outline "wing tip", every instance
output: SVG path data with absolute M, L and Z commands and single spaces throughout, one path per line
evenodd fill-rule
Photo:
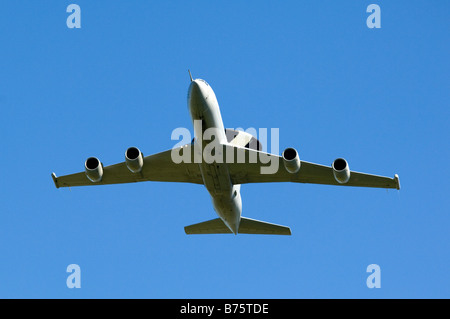
M 59 186 L 57 177 L 55 173 L 53 172 L 51 175 L 54 182 L 56 188 L 57 188 L 61 187 Z
M 399 190 L 400 190 L 400 183 L 398 174 L 395 174 L 394 179 L 396 183 L 396 189 Z

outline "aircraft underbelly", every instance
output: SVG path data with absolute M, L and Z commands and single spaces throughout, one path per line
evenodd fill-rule
M 231 180 L 227 166 L 223 163 L 216 163 L 208 164 L 204 161 L 199 164 L 200 170 L 202 174 L 205 187 L 207 188 L 211 195 L 221 195 L 230 196 L 232 189 L 232 185 Z
M 242 207 L 239 187 L 232 184 L 227 167 L 225 163 L 219 163 L 208 164 L 204 163 L 199 164 L 203 176 L 204 184 L 211 196 L 214 208 L 218 215 L 232 231 L 236 233 L 236 230 L 239 226 Z

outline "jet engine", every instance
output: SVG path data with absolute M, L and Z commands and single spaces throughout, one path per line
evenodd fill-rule
M 125 154 L 125 158 L 126 164 L 129 170 L 133 173 L 137 173 L 141 172 L 144 163 L 143 159 L 143 155 L 139 149 L 135 147 L 131 147 L 126 150 Z
M 94 157 L 90 157 L 86 160 L 85 165 L 85 171 L 87 178 L 91 181 L 95 183 L 101 181 L 103 174 L 103 167 L 101 163 L 98 158 Z
M 337 158 L 339 159 L 334 160 L 332 164 L 332 168 L 334 176 L 337 182 L 341 184 L 344 184 L 348 182 L 350 178 L 350 172 L 348 164 L 346 160 L 342 158 Z
M 297 152 L 294 148 L 287 148 L 283 151 L 282 156 L 284 165 L 286 169 L 289 173 L 296 173 L 299 171 L 301 163 Z

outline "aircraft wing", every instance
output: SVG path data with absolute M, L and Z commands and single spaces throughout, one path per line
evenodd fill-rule
M 53 172 L 52 176 L 57 188 L 64 187 L 98 185 L 129 183 L 145 181 L 183 182 L 199 184 L 203 184 L 203 181 L 198 164 L 194 163 L 181 163 L 177 164 L 172 161 L 171 155 L 172 149 L 159 153 L 144 157 L 144 164 L 140 173 L 132 173 L 127 167 L 125 162 L 103 167 L 103 176 L 101 182 L 91 182 L 87 177 L 84 171 L 78 173 L 57 177 Z M 191 147 L 191 145 L 186 145 L 182 148 Z M 180 150 L 180 148 L 174 150 Z
M 232 164 L 228 162 L 228 166 L 233 184 L 276 182 L 292 182 L 318 184 L 345 186 L 384 188 L 400 189 L 400 183 L 397 175 L 393 178 L 351 171 L 349 181 L 344 184 L 338 183 L 334 177 L 333 171 L 331 167 L 304 161 L 301 161 L 300 170 L 296 173 L 290 173 L 285 169 L 282 156 L 271 154 L 249 149 L 245 149 L 245 162 L 239 164 L 236 149 L 240 149 L 232 146 L 226 146 L 226 152 L 230 152 L 232 147 L 234 148 L 234 160 Z M 261 174 L 261 167 L 269 167 L 271 164 L 279 168 L 272 174 Z M 250 158 L 258 159 L 252 163 Z M 263 163 L 259 154 L 265 159 Z M 241 153 L 243 148 L 240 148 Z

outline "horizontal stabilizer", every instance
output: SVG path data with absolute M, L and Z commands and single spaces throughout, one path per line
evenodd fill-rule
M 188 234 L 213 234 L 232 233 L 232 232 L 224 223 L 219 217 L 215 219 L 195 224 L 188 226 L 185 227 L 185 233 Z
M 273 224 L 252 219 L 248 218 L 241 217 L 238 233 L 253 234 L 261 234 L 284 235 L 292 235 L 289 227 Z M 217 218 L 212 220 L 184 227 L 186 234 L 214 234 L 233 233 L 224 223 L 220 218 Z
M 255 234 L 260 234 L 283 235 L 291 235 L 291 231 L 289 227 L 284 226 L 265 222 L 252 219 L 248 218 L 241 217 L 241 220 L 238 233 Z

